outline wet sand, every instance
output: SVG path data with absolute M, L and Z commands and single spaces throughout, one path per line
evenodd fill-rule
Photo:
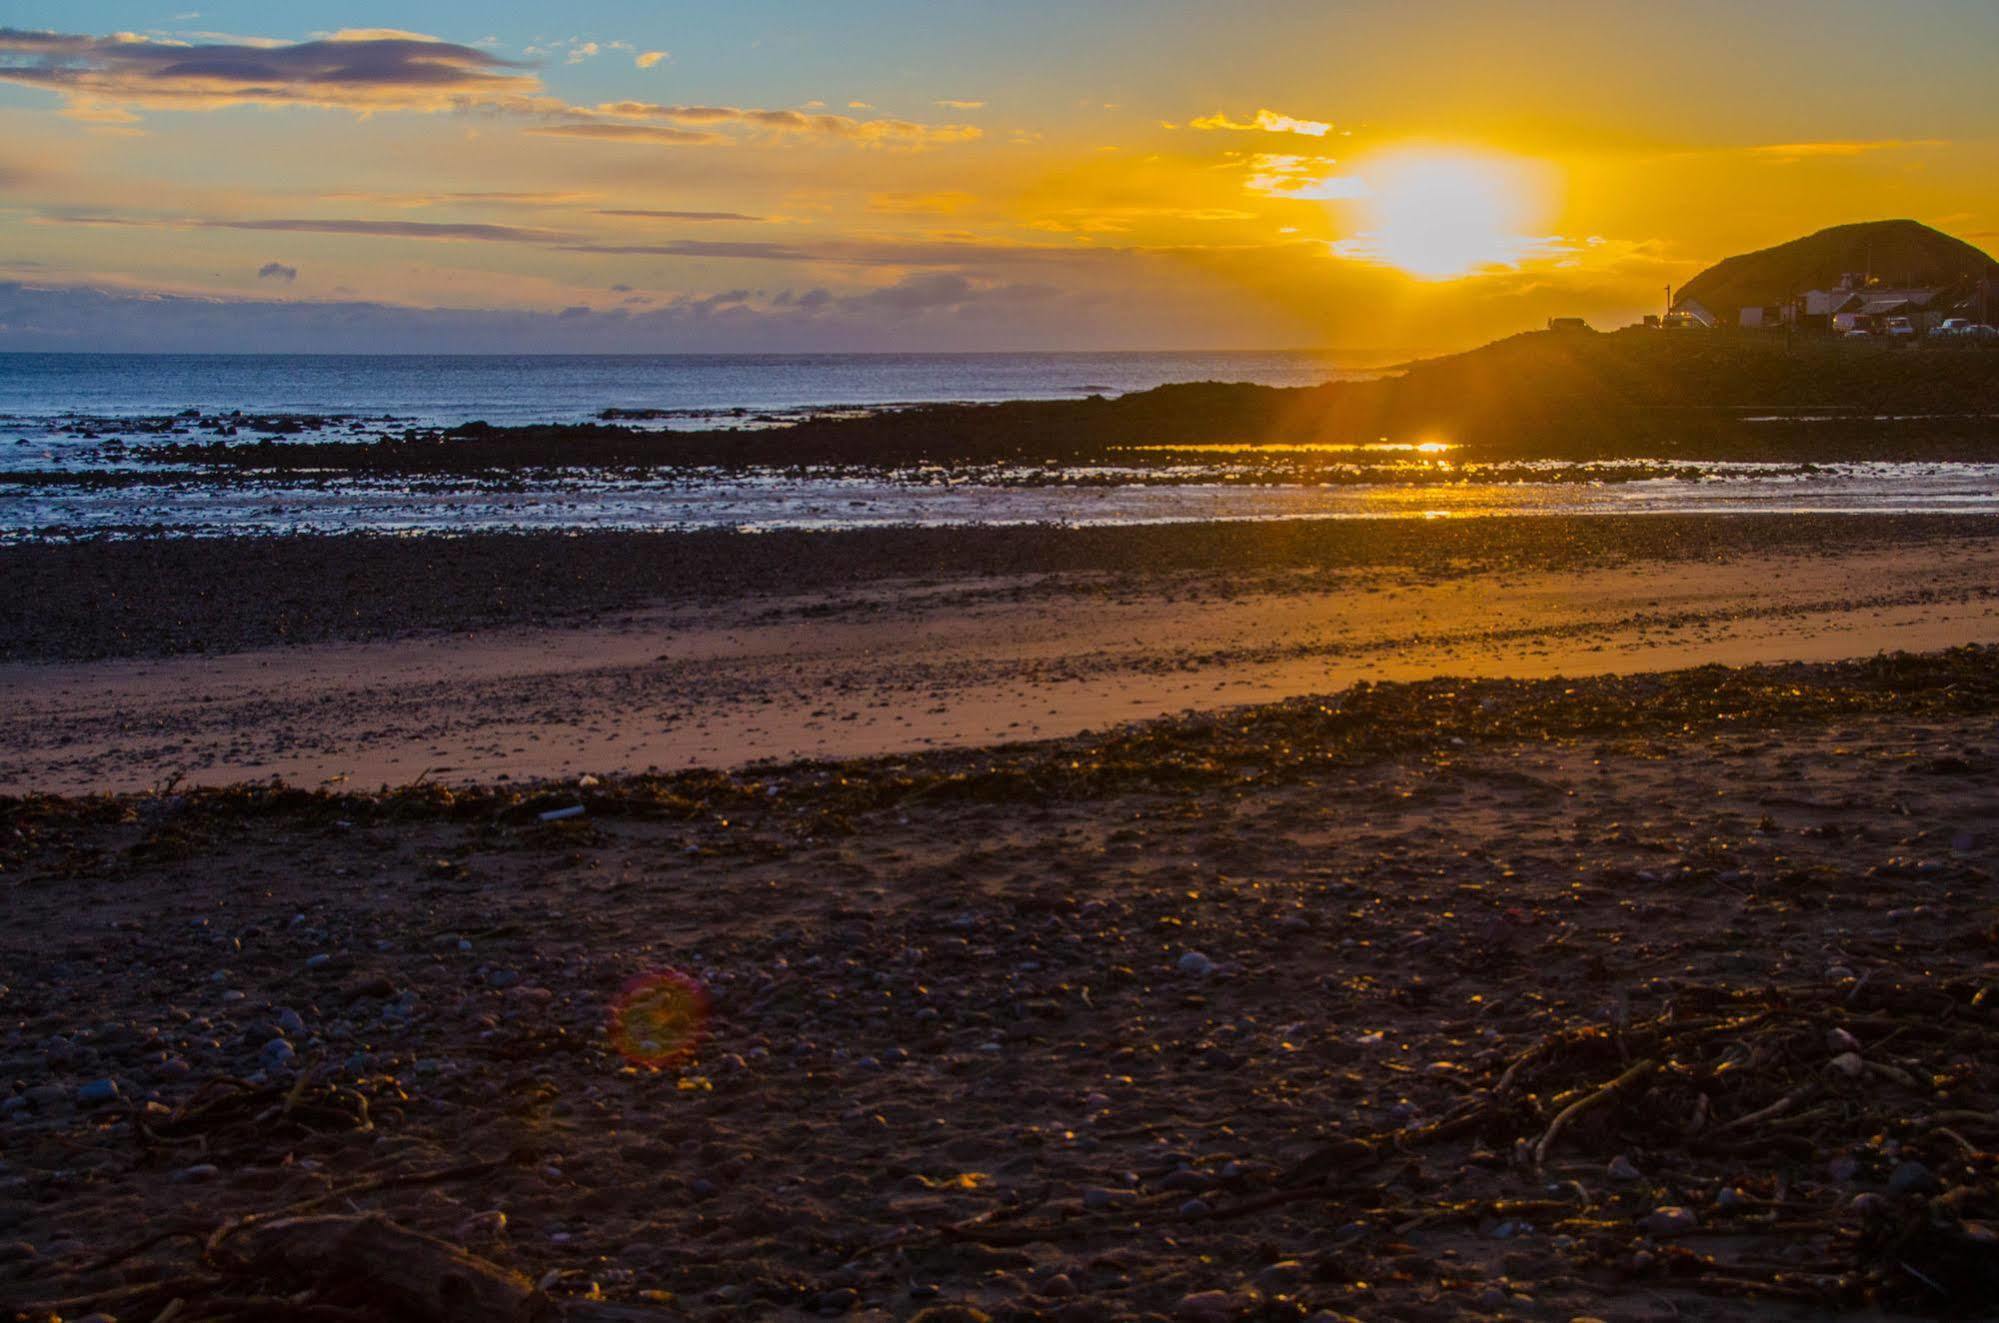
M 422 777 L 454 784 L 867 755 L 1051 737 L 1164 715 L 1340 690 L 1358 681 L 1457 676 L 1581 676 L 1781 660 L 1826 660 L 1999 641 L 1999 539 L 1982 536 L 1839 540 L 1776 554 L 1733 547 L 1711 559 L 1644 559 L 1550 571 L 1434 561 L 1108 575 L 1099 572 L 893 577 L 804 594 L 765 593 L 611 613 L 563 626 L 474 629 L 373 642 L 256 649 L 217 656 L 0 666 L 0 792 L 88 793 L 280 778 L 294 785 L 398 786 Z

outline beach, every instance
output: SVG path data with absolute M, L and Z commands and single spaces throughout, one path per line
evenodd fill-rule
M 1980 518 L 1819 519 L 1791 516 L 1759 519 L 1489 520 L 767 535 L 109 544 L 0 550 L 0 564 L 38 585 L 14 600 L 14 640 L 89 661 L 0 663 L 11 704 L 0 720 L 0 791 L 82 793 L 254 781 L 375 789 L 426 779 L 463 784 L 866 756 L 1064 736 L 1142 719 L 1340 691 L 1360 682 L 1452 675 L 1525 679 L 1860 656 L 1999 642 L 1999 530 Z M 181 583 L 228 584 L 188 596 Z
M 1985 1148 L 1994 1141 L 1990 797 L 1999 671 L 1990 648 L 1860 664 L 1714 669 L 1601 681 L 1428 681 L 1000 749 L 508 788 L 416 785 L 383 795 L 257 787 L 11 803 L 0 859 L 9 887 L 6 1072 L 38 1082 L 6 1103 L 7 1298 L 84 1300 L 148 1318 L 178 1294 L 226 1298 L 238 1253 L 272 1264 L 336 1247 L 378 1278 L 430 1271 L 443 1243 L 543 1286 L 550 1308 L 603 1317 L 1148 1318 L 1782 1318 L 1840 1310 L 1921 1311 L 1986 1291 L 1979 1245 L 1921 1210 L 1939 1194 L 1974 1227 L 1993 1201 Z M 635 976 L 670 968 L 699 983 L 710 1004 L 681 1018 L 672 1062 L 620 1055 L 617 1012 Z M 369 1256 L 356 1212 L 393 1217 L 400 1265 Z
M 1946 1193 L 1969 1228 L 1994 1200 L 1983 1153 L 1993 1127 L 1990 789 L 1999 705 L 1999 533 L 1977 516 L 1482 519 L 775 533 L 99 541 L 0 548 L 11 594 L 0 763 L 7 1075 L 1 1292 L 27 1306 L 64 1297 L 153 1316 L 180 1292 L 227 1293 L 232 1256 L 442 1273 L 426 1255 L 472 1255 L 500 1297 L 539 1281 L 552 1309 L 699 1318 L 1791 1317 L 1797 1310 L 1930 1308 L 1925 1279 L 1981 1291 L 1983 1259 L 1920 1210 Z M 620 1016 L 646 995 L 676 996 L 668 1043 L 637 1052 Z M 190 1258 L 176 1232 L 225 1247 Z

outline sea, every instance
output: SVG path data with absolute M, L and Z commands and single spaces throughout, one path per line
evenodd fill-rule
M 924 404 L 1113 396 L 1175 382 L 1214 381 L 1294 386 L 1367 378 L 1412 355 L 1296 352 L 832 355 L 472 356 L 0 354 L 0 543 L 136 537 L 363 533 L 443 536 L 492 531 L 759 530 L 1030 523 L 1077 525 L 1198 521 L 1677 513 L 1999 513 L 1999 465 L 1967 463 L 1676 463 L 1668 477 L 1643 458 L 1581 472 L 1561 462 L 1509 466 L 1503 475 L 1436 455 L 1368 467 L 1367 480 L 1323 484 L 1257 480 L 1256 457 L 1218 435 L 1208 455 L 1195 446 L 1168 467 L 1062 469 L 687 471 L 641 476 L 576 468 L 505 476 L 387 479 L 347 473 L 212 472 L 147 456 L 161 441 L 360 440 L 481 421 L 499 425 L 613 420 L 639 428 L 774 427 L 805 417 Z

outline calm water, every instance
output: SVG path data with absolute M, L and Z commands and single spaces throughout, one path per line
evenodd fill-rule
M 1320 353 L 1272 352 L 916 355 L 418 356 L 0 354 L 0 424 L 83 415 L 110 419 L 186 411 L 386 415 L 421 426 L 451 426 L 475 419 L 500 424 L 588 421 L 605 408 L 669 410 L 693 421 L 744 411 L 796 411 L 815 407 L 1076 398 L 1095 393 L 1113 395 L 1174 382 L 1213 380 L 1294 386 L 1367 373 Z

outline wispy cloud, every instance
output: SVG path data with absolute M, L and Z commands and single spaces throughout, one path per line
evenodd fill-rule
M 985 100 L 971 99 L 947 99 L 936 100 L 933 104 L 941 108 L 957 111 L 974 111 L 982 109 L 988 104 Z
M 1855 157 L 1876 152 L 1941 148 L 1950 145 L 1945 139 L 1880 139 L 1876 140 L 1840 140 L 1758 145 L 1746 149 L 1751 155 L 1768 159 L 1776 163 L 1794 163 L 1800 160 Z
M 1223 131 L 1283 133 L 1322 138 L 1332 131 L 1332 124 L 1296 118 L 1264 108 L 1257 111 L 1253 119 L 1247 122 L 1234 121 L 1222 112 L 1195 118 L 1189 122 L 1189 128 L 1201 131 Z
M 729 144 L 734 140 L 723 134 L 688 130 L 670 126 L 650 125 L 593 120 L 561 122 L 533 127 L 527 130 L 530 134 L 615 141 L 641 142 L 677 146 L 709 146 Z
M 663 220 L 687 222 L 762 222 L 763 217 L 728 211 L 692 211 L 620 208 L 596 210 L 595 214 L 606 217 Z
M 341 191 L 318 194 L 327 201 L 358 202 L 405 208 L 444 206 L 519 208 L 527 209 L 568 206 L 595 201 L 601 196 L 595 193 L 554 191 L 458 191 L 434 193 L 403 193 L 368 191 Z
M 943 215 L 960 213 L 977 205 L 978 198 L 969 192 L 959 191 L 943 191 L 934 193 L 884 192 L 870 194 L 868 202 L 869 210 L 877 213 L 903 215 Z
M 521 66 L 473 48 L 392 29 L 343 30 L 321 39 L 278 45 L 250 42 L 195 44 L 118 34 L 100 37 L 0 27 L 0 81 L 49 89 L 63 95 L 75 115 L 101 118 L 110 107 L 188 110 L 247 104 L 323 106 L 365 111 L 387 109 L 445 110 L 479 97 L 529 92 L 539 85 Z
M 1319 201 L 1360 199 L 1368 196 L 1368 186 L 1360 177 L 1336 173 L 1337 160 L 1326 156 L 1258 153 L 1250 157 L 1248 163 L 1249 175 L 1244 185 L 1249 192 L 1269 197 Z
M 223 219 L 191 217 L 181 218 L 55 213 L 36 218 L 38 223 L 143 228 L 236 230 L 289 233 L 309 233 L 400 238 L 538 244 L 557 244 L 570 241 L 574 236 L 556 230 L 472 223 L 425 222 L 330 218 Z
M 634 65 L 641 70 L 651 69 L 670 58 L 670 53 L 662 50 L 649 50 L 637 54 L 634 58 Z
M 704 129 L 737 128 L 768 135 L 851 142 L 866 145 L 926 146 L 975 140 L 983 134 L 977 126 L 954 124 L 931 125 L 897 118 L 861 118 L 838 114 L 716 105 L 674 105 L 622 100 L 590 107 L 570 107 L 569 114 L 577 118 L 544 127 L 535 131 L 583 136 L 642 139 L 647 135 L 632 133 L 576 133 L 584 125 L 643 127 L 633 121 L 662 121 L 677 126 L 695 125 Z M 703 141 L 665 137 L 660 142 Z

